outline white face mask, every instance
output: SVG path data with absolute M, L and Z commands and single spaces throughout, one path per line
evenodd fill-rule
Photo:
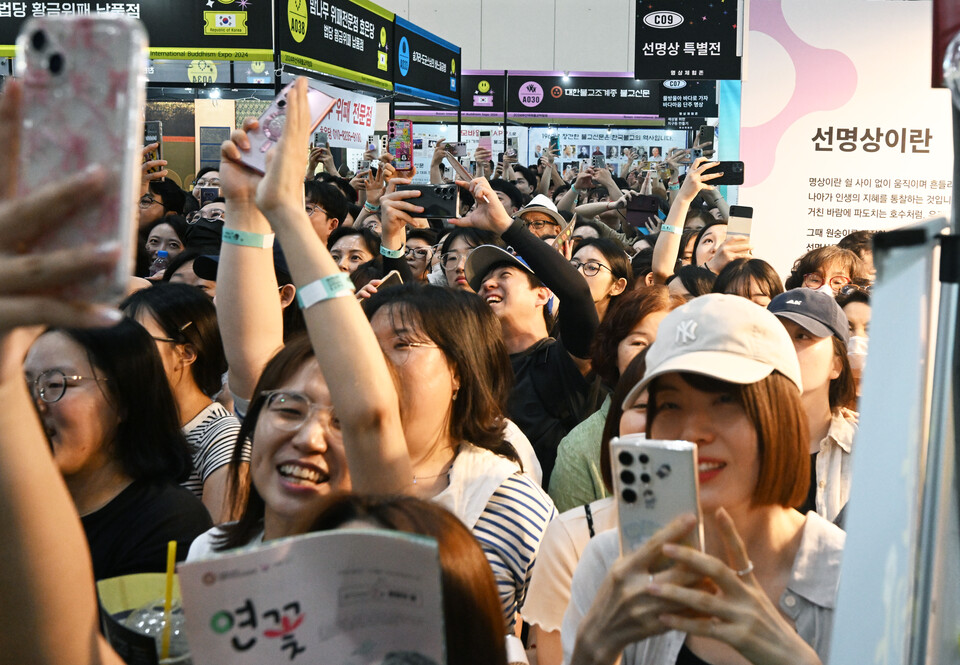
M 848 346 L 848 358 L 851 368 L 855 370 L 863 370 L 867 358 L 868 342 L 868 337 L 864 336 L 850 336 Z
M 836 297 L 836 294 L 832 288 L 829 283 L 825 283 L 820 287 L 814 290 L 816 291 L 824 293 L 832 297 Z

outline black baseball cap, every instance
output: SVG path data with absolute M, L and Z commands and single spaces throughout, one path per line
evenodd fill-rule
M 799 325 L 816 337 L 824 337 L 835 336 L 846 344 L 849 342 L 849 321 L 833 296 L 807 288 L 797 288 L 785 292 L 775 297 L 767 306 L 768 310 L 780 318 L 790 320 Z

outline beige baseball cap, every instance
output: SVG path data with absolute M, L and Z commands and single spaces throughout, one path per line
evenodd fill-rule
M 786 376 L 802 391 L 801 373 L 796 351 L 788 333 L 777 317 L 762 307 L 743 297 L 723 294 L 708 294 L 697 298 L 669 313 L 660 324 L 656 340 L 647 351 L 645 376 L 628 394 L 623 403 L 626 410 L 654 378 L 669 373 L 680 372 L 697 374 L 736 384 L 748 384 L 760 381 L 776 370 Z

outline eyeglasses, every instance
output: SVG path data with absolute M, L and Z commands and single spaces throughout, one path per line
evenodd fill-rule
M 317 205 L 311 204 L 305 204 L 305 211 L 307 215 L 312 217 L 317 211 L 327 214 L 325 210 L 321 207 Z
M 298 392 L 278 390 L 261 392 L 266 400 L 263 408 L 269 417 L 272 424 L 279 429 L 291 432 L 299 430 L 305 423 L 317 413 L 326 413 L 326 426 L 339 433 L 341 426 L 340 421 L 336 416 L 332 406 L 326 407 L 317 405 L 307 396 Z
M 206 215 L 202 215 L 200 211 L 195 211 L 186 215 L 186 221 L 190 224 L 194 224 L 203 219 L 210 221 L 222 221 L 225 217 L 225 211 L 220 209 L 208 210 Z
M 411 341 L 401 336 L 399 336 L 386 343 L 381 342 L 381 347 L 384 353 L 393 365 L 398 366 L 404 365 L 414 353 L 410 352 L 414 349 L 439 348 L 437 344 L 431 342 Z
M 612 273 L 611 268 L 595 260 L 591 260 L 584 262 L 577 259 L 571 259 L 570 264 L 576 269 L 582 271 L 583 275 L 592 277 L 598 274 L 602 268 Z
M 822 275 L 818 273 L 806 273 L 803 278 L 803 286 L 812 289 L 817 289 L 823 286 L 825 281 Z M 842 275 L 832 275 L 827 282 L 834 292 L 838 292 L 844 287 L 850 284 L 851 281 L 849 277 Z
M 432 254 L 432 248 L 426 247 L 413 248 L 408 246 L 405 251 L 405 257 L 409 258 L 413 257 L 419 260 L 427 260 Z
M 852 283 L 840 287 L 838 294 L 839 295 L 847 296 L 858 292 L 870 295 L 871 291 L 871 286 L 863 286 Z
M 194 182 L 194 185 L 198 187 L 215 187 L 219 188 L 221 183 L 219 178 L 202 178 Z
M 446 270 L 454 270 L 460 265 L 461 261 L 465 261 L 473 249 L 462 252 L 458 251 L 448 252 L 441 255 L 441 265 Z
M 70 385 L 83 380 L 106 381 L 106 378 L 96 377 L 87 377 L 76 375 L 65 375 L 60 369 L 49 369 L 39 374 L 33 381 L 33 394 L 45 403 L 49 404 L 57 402 L 61 399 Z
M 541 230 L 545 225 L 549 225 L 559 227 L 560 225 L 554 221 L 535 220 L 525 222 L 527 227 L 532 228 L 536 230 Z
M 148 194 L 146 194 L 141 197 L 139 201 L 139 205 L 140 209 L 145 209 L 150 207 L 151 205 L 158 204 L 162 205 L 162 202 L 155 199 Z

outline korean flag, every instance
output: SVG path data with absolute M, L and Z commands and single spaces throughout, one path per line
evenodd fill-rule
M 216 25 L 219 27 L 228 27 L 232 28 L 236 27 L 236 16 L 233 14 L 217 14 L 216 19 Z

